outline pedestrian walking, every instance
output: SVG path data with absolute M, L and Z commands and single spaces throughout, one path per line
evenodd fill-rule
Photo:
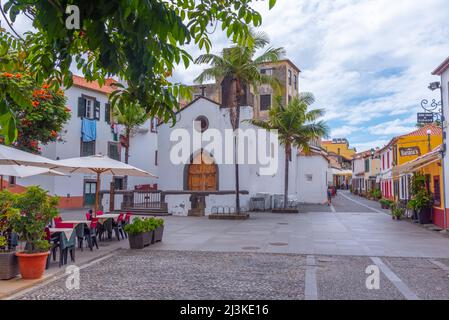
M 332 202 L 332 188 L 329 186 L 327 190 L 327 196 L 328 202 L 328 206 L 330 206 Z

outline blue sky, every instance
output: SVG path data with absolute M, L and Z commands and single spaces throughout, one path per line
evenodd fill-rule
M 276 6 L 269 12 L 267 1 L 254 1 L 254 6 L 262 13 L 263 21 L 261 29 L 269 35 L 273 46 L 286 48 L 287 55 L 302 71 L 300 82 L 300 91 L 310 91 L 316 95 L 315 107 L 326 108 L 325 119 L 332 130 L 331 138 L 345 137 L 360 151 L 386 144 L 392 137 L 415 129 L 416 117 L 422 99 L 439 98 L 437 92 L 433 93 L 427 89 L 428 82 L 440 80 L 430 74 L 449 54 L 449 6 L 446 0 L 341 0 L 277 0 Z M 187 71 L 180 66 L 174 75 L 174 79 L 190 85 L 204 66 L 193 65 Z M 213 46 L 212 51 L 217 53 L 230 43 L 218 27 L 217 32 L 212 35 Z M 26 31 L 31 25 L 21 17 L 16 24 L 17 30 Z M 202 53 L 196 48 L 188 45 L 187 49 L 194 58 Z

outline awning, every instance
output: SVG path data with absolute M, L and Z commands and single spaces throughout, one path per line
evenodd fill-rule
M 332 169 L 332 173 L 333 175 L 346 176 L 352 176 L 352 171 L 350 170 L 343 170 L 336 168 L 330 168 Z

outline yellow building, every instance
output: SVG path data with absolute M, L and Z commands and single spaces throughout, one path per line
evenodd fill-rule
M 429 152 L 397 167 L 397 170 L 402 180 L 407 180 L 407 183 L 401 183 L 400 197 L 404 200 L 410 199 L 410 192 L 408 189 L 409 185 L 408 183 L 414 173 L 418 172 L 426 177 L 426 185 L 427 191 L 433 195 L 432 221 L 436 225 L 444 229 L 444 210 L 443 181 L 443 175 L 441 151 L 441 145 Z
M 392 171 L 394 199 L 406 200 L 406 197 L 401 192 L 401 190 L 405 189 L 409 182 L 406 176 L 400 176 L 398 169 L 400 166 L 430 152 L 442 144 L 442 131 L 440 127 L 432 124 L 425 126 L 410 133 L 400 136 L 394 138 L 390 143 L 392 154 L 393 167 Z
M 343 138 L 344 139 L 335 139 L 328 141 L 322 141 L 322 146 L 328 153 L 332 153 L 343 157 L 350 161 L 355 154 L 356 152 L 355 148 L 351 148 L 349 147 L 349 143 L 347 139 Z
M 394 138 L 394 141 L 392 145 L 393 149 L 393 166 L 401 165 L 414 159 L 431 151 L 442 144 L 442 131 L 440 127 L 433 125 L 427 125 L 419 129 L 410 133 Z

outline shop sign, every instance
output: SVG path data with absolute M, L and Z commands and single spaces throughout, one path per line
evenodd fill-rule
M 399 148 L 400 155 L 403 157 L 412 156 L 420 156 L 420 151 L 419 147 L 415 146 L 416 147 L 411 147 Z

